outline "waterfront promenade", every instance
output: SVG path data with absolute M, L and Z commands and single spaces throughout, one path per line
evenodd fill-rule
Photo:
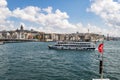
M 13 43 L 26 42 L 38 42 L 38 40 L 36 39 L 0 39 L 0 41 L 4 42 L 5 43 Z

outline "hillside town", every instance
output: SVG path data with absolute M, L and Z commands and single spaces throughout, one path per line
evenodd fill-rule
M 86 33 L 79 33 L 79 32 L 67 34 L 52 33 L 48 33 L 35 31 L 33 29 L 29 30 L 24 30 L 23 24 L 22 26 L 21 24 L 20 29 L 18 29 L 11 31 L 0 31 L 0 41 L 4 41 L 8 40 L 6 41 L 15 40 L 26 40 L 41 41 L 46 41 L 44 42 L 53 41 L 101 41 L 105 39 L 105 36 L 103 35 L 101 35 L 93 33 L 88 33 L 90 32 Z

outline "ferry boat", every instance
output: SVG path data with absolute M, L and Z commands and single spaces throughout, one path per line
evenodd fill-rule
M 58 42 L 54 45 L 49 45 L 49 47 L 48 45 L 49 49 L 55 49 L 68 50 L 95 50 L 95 43 L 89 42 Z

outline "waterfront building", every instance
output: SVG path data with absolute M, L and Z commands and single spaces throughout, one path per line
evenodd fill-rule
M 7 38 L 7 32 L 6 31 L 2 31 L 0 32 L 1 34 L 1 39 L 3 39 Z
M 52 36 L 53 35 L 49 33 L 45 33 L 44 36 L 44 40 L 47 41 L 53 41 Z
M 24 30 L 24 27 L 21 25 L 20 29 L 17 29 L 14 34 L 15 37 L 16 35 L 16 39 L 39 39 L 39 37 L 40 33 L 37 31 L 32 30 L 34 29 L 28 30 Z
M 64 34 L 62 34 L 54 33 L 53 36 L 53 41 L 63 41 L 64 39 Z
M 76 33 L 68 34 L 65 36 L 65 40 L 68 41 L 84 41 L 85 34 L 81 33 L 77 33 L 79 32 Z
M 31 39 L 36 39 L 36 37 L 40 35 L 40 32 L 32 30 L 24 30 L 23 24 L 22 26 L 21 24 L 20 29 L 17 29 L 13 31 L 1 31 L 0 34 L 0 39 L 20 39 L 24 40 Z
M 0 31 L 0 40 L 2 37 L 2 33 Z
M 59 36 L 60 41 L 64 41 L 65 39 L 65 34 L 59 34 L 60 38 Z
M 53 33 L 49 33 L 34 31 L 33 29 L 29 30 L 24 30 L 23 24 L 22 26 L 21 24 L 20 29 L 18 29 L 11 31 L 0 31 L 0 39 L 14 39 L 27 40 L 31 40 L 36 39 L 40 41 L 100 41 L 104 40 L 104 36 L 102 35 L 91 33 L 82 33 L 76 32 L 78 33 L 65 34 Z

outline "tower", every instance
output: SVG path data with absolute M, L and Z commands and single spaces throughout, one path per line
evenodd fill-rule
M 107 35 L 107 41 L 109 41 L 110 40 L 109 35 L 108 33 Z
M 21 25 L 20 30 L 23 30 L 23 25 Z

